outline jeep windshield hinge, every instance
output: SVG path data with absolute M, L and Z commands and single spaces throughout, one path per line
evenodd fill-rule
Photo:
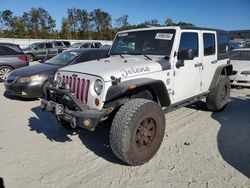
M 112 85 L 116 85 L 121 82 L 121 77 L 117 78 L 114 76 L 109 77 L 111 78 Z

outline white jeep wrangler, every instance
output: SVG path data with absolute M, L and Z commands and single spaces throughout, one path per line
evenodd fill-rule
M 230 82 L 228 77 L 232 72 L 232 65 L 228 64 L 228 35 L 226 31 L 200 28 L 164 27 L 155 27 L 118 32 L 116 36 L 108 58 L 100 60 L 91 61 L 62 68 L 57 73 L 48 90 L 46 99 L 42 100 L 41 107 L 47 111 L 52 112 L 63 127 L 68 128 L 81 127 L 93 131 L 101 121 L 111 122 L 110 135 L 110 145 L 116 156 L 130 165 L 140 165 L 146 163 L 156 154 L 163 140 L 165 128 L 165 113 L 176 108 L 184 106 L 205 98 L 208 109 L 216 111 L 223 109 L 230 97 Z

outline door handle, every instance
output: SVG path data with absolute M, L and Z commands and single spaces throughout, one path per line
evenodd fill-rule
M 210 62 L 212 63 L 210 64 L 215 64 L 219 61 L 216 60 L 214 60 Z
M 199 67 L 203 66 L 203 63 L 197 63 L 196 62 L 195 67 Z

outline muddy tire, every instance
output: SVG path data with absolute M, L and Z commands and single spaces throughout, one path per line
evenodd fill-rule
M 214 111 L 219 111 L 223 109 L 226 105 L 227 104 L 230 97 L 231 86 L 230 81 L 228 76 L 221 75 L 219 79 L 219 81 L 217 85 L 214 89 L 211 90 L 206 99 L 206 104 L 208 109 Z
M 152 101 L 144 99 L 133 99 L 123 105 L 116 114 L 111 127 L 110 132 L 110 142 L 111 148 L 115 155 L 120 159 L 129 164 L 133 166 L 141 165 L 149 161 L 157 152 L 162 142 L 164 136 L 165 130 L 165 119 L 164 114 L 161 107 L 156 103 Z
M 8 66 L 0 66 L 0 82 L 4 82 L 7 78 L 7 75 L 14 69 L 12 67 Z

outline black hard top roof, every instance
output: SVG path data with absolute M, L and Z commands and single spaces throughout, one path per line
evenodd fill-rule
M 206 30 L 220 32 L 226 32 L 227 34 L 227 31 L 225 30 L 210 28 L 201 27 L 187 26 L 178 26 L 182 29 L 188 29 L 193 30 L 191 29 L 196 30 Z

